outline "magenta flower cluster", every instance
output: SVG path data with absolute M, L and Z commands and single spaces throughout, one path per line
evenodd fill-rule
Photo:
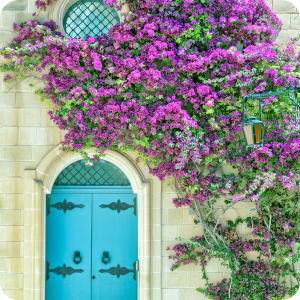
M 65 151 L 81 153 L 89 166 L 109 149 L 134 150 L 150 167 L 150 172 L 161 180 L 171 177 L 176 179 L 181 195 L 173 200 L 175 207 L 196 203 L 200 205 L 215 197 L 231 195 L 233 203 L 249 200 L 257 203 L 258 216 L 243 220 L 250 227 L 255 238 L 247 241 L 237 237 L 235 227 L 231 223 L 226 227 L 219 225 L 215 228 L 230 246 L 223 248 L 211 247 L 204 237 L 193 238 L 189 243 L 180 244 L 174 247 L 176 262 L 173 269 L 182 264 L 196 263 L 204 268 L 210 258 L 217 257 L 226 262 L 232 271 L 232 282 L 225 280 L 216 285 L 209 285 L 206 290 L 198 289 L 214 299 L 228 299 L 230 292 L 233 299 L 280 299 L 296 289 L 284 287 L 276 281 L 278 276 L 290 274 L 299 279 L 293 269 L 283 260 L 287 257 L 295 258 L 293 248 L 300 240 L 297 224 L 300 216 L 296 207 L 299 196 L 292 197 L 288 194 L 299 189 L 300 153 L 299 129 L 295 127 L 293 109 L 285 96 L 273 97 L 263 100 L 263 114 L 266 125 L 264 146 L 253 149 L 246 149 L 241 134 L 242 97 L 252 93 L 262 93 L 279 90 L 293 84 L 299 75 L 300 65 L 299 55 L 295 53 L 294 42 L 281 47 L 272 42 L 282 23 L 262 0 L 138 0 L 129 2 L 132 12 L 124 14 L 124 22 L 114 25 L 107 35 L 74 39 L 62 36 L 57 25 L 52 21 L 41 23 L 35 20 L 13 25 L 18 34 L 0 53 L 11 62 L 0 66 L 6 83 L 23 78 L 29 70 L 43 73 L 44 88 L 37 91 L 43 101 L 50 101 L 55 107 L 48 115 L 60 129 L 66 131 L 62 146 Z M 264 259 L 257 262 L 247 260 L 245 252 L 258 251 Z M 246 116 L 259 114 L 256 101 L 247 104 Z M 226 163 L 238 170 L 237 174 L 223 174 L 222 166 Z M 41 10 L 52 4 L 54 0 L 37 0 L 36 5 Z M 95 146 L 99 153 L 90 158 L 85 150 Z M 105 0 L 108 5 L 120 10 L 120 3 L 115 0 Z M 288 200 L 277 201 L 277 197 Z

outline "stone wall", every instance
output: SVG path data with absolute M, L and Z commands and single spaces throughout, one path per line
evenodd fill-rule
M 33 293 L 41 278 L 34 276 L 38 264 L 32 254 L 35 250 L 33 241 L 40 239 L 32 230 L 32 222 L 38 226 L 40 221 L 30 217 L 36 201 L 41 201 L 31 194 L 24 194 L 28 183 L 25 183 L 25 170 L 35 170 L 40 162 L 63 138 L 63 133 L 51 123 L 47 114 L 48 108 L 45 103 L 41 103 L 33 91 L 41 86 L 36 84 L 33 88 L 28 86 L 29 81 L 23 81 L 14 86 L 9 86 L 2 82 L 3 74 L 0 74 L 0 194 L 0 284 L 5 293 L 13 299 L 20 300 L 41 299 Z M 185 238 L 201 234 L 201 228 L 193 223 L 194 216 L 188 214 L 188 208 L 176 209 L 172 203 L 172 199 L 175 195 L 168 185 L 163 182 L 162 187 L 162 215 L 157 215 L 161 211 L 158 204 L 153 199 L 152 222 L 159 225 L 152 226 L 151 242 L 154 256 L 152 270 L 152 288 L 161 288 L 161 300 L 199 300 L 205 298 L 194 290 L 204 284 L 199 267 L 191 266 L 185 266 L 174 272 L 169 272 L 172 262 L 167 258 L 172 252 L 165 249 L 176 244 L 175 238 L 179 236 Z M 3 46 L 16 35 L 12 30 L 13 23 L 32 19 L 31 14 L 35 11 L 34 4 L 35 0 L 16 0 L 6 6 L 0 16 L 0 46 Z M 277 38 L 278 43 L 285 43 L 300 33 L 300 19 L 294 6 L 287 1 L 279 0 L 268 0 L 268 3 L 284 23 L 283 29 Z M 219 263 L 211 262 L 207 268 L 212 282 L 216 282 L 229 275 L 228 270 L 223 268 Z M 49 19 L 48 11 L 40 14 L 39 18 L 43 21 Z M 244 234 L 249 233 L 245 227 L 241 227 L 238 232 Z M 235 218 L 235 210 L 228 214 L 225 218 Z M 160 296 L 153 292 L 153 299 L 159 300 Z M 246 209 L 240 209 L 238 214 L 244 214 Z M 160 259 L 159 253 L 163 253 Z

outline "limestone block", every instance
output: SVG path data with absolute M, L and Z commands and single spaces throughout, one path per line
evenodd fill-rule
M 19 132 L 19 145 L 33 145 L 37 144 L 37 131 L 36 127 L 20 127 Z
M 9 298 L 19 300 L 23 300 L 23 289 L 10 289 L 6 290 L 4 289 L 3 291 Z M 16 2 L 18 1 L 13 1 Z
M 282 30 L 278 35 L 275 42 L 279 44 L 285 44 L 290 43 L 292 38 L 297 38 L 300 33 L 300 31 L 298 30 Z M 298 41 L 294 44 L 299 46 L 300 44 L 300 42 Z
M 162 299 L 165 300 L 178 300 L 178 289 L 162 289 Z
M 24 241 L 29 241 L 33 240 L 33 234 L 34 236 L 33 230 L 34 232 L 33 228 L 34 230 L 33 226 L 28 224 L 29 225 L 25 224 L 24 224 L 23 228 L 24 226 L 23 232 L 24 230 Z
M 27 7 L 27 1 L 25 0 L 19 0 L 17 1 L 13 1 L 7 4 L 3 9 L 3 11 L 24 11 Z
M 0 272 L 5 272 L 6 270 L 6 259 L 8 258 L 1 257 L 0 260 Z
M 194 219 L 197 217 L 194 214 L 190 215 L 189 212 L 189 208 L 183 208 L 183 224 L 187 224 L 192 225 L 196 224 L 194 223 Z
M 172 225 L 182 224 L 183 222 L 183 209 L 179 208 L 177 209 L 172 209 L 168 210 L 167 219 L 167 224 Z
M 0 160 L 3 160 L 3 148 L 4 147 L 0 146 Z
M 250 260 L 258 261 L 258 258 L 256 257 L 259 257 L 259 252 L 255 251 L 249 251 L 251 252 L 246 252 L 245 256 Z
M 25 257 L 24 262 L 24 272 L 28 273 L 32 273 L 34 269 L 33 268 L 34 262 L 34 258 L 32 257 Z
M 19 242 L 0 242 L 0 256 L 16 257 L 20 256 L 21 243 Z M 1 279 L 0 281 L 1 283 Z
M 30 241 L 24 241 L 23 248 L 24 246 L 24 256 L 34 256 L 35 250 L 35 246 L 34 242 Z
M 190 287 L 196 288 L 200 287 L 204 287 L 206 282 L 206 280 L 204 279 L 202 279 L 203 273 L 201 272 L 188 272 L 187 275 L 187 286 Z M 202 269 L 200 268 L 199 268 L 200 270 Z
M 214 273 L 216 272 L 211 273 L 207 272 L 208 282 L 214 284 L 214 285 L 217 284 L 217 283 L 222 281 L 223 277 L 223 273 Z
M 218 270 L 220 266 L 221 262 L 216 258 L 213 258 L 209 260 L 205 268 L 206 271 L 209 272 L 218 272 Z
M 0 240 L 2 241 L 6 241 L 6 226 L 0 226 Z
M 22 221 L 21 218 L 21 210 L 12 210 L 6 209 L 8 210 L 2 210 L 0 213 L 0 223 L 3 225 L 20 225 Z
M 3 149 L 3 159 L 7 161 L 25 161 L 32 160 L 32 147 L 30 146 L 22 146 L 12 147 L 4 146 Z M 1 182 L 0 185 L 1 187 Z
M 195 225 L 179 225 L 178 227 L 178 231 L 179 237 L 186 239 L 190 239 L 191 237 L 200 236 L 203 234 L 202 227 L 198 224 L 199 225 L 193 224 Z
M 63 139 L 64 135 L 64 132 L 58 128 L 56 127 L 48 127 L 44 128 L 37 128 L 37 136 L 38 144 L 41 145 L 56 145 L 60 143 Z
M 23 241 L 23 226 L 7 226 L 7 241 Z
M 52 111 L 52 109 L 48 108 L 42 108 L 41 111 L 41 126 L 44 127 L 49 127 L 54 126 L 54 123 L 51 119 L 50 121 L 50 117 L 48 113 L 50 111 Z
M 291 29 L 298 29 L 299 31 L 300 27 L 300 18 L 299 14 L 293 14 L 289 15 L 291 16 Z
M 174 255 L 174 251 L 172 250 L 175 245 L 179 243 L 179 241 L 166 241 L 162 240 L 161 245 L 161 255 L 163 256 L 167 256 Z M 172 249 L 170 250 L 166 250 L 167 248 Z
M 18 108 L 14 109 L 7 109 L 6 112 L 6 125 L 9 126 L 40 126 L 41 121 L 40 118 L 41 117 L 40 113 L 40 109 L 34 108 Z
M 174 241 L 177 236 L 178 238 L 178 234 L 177 225 L 162 225 L 162 240 L 165 241 Z
M 5 208 L 7 204 L 6 205 L 7 201 L 7 195 L 5 194 L 0 194 L 0 209 L 1 209 Z
M 152 273 L 152 277 L 151 286 L 153 289 L 160 288 L 161 286 L 161 273 L 159 272 L 157 273 Z
M 2 178 L 0 182 L 0 193 L 22 193 L 24 189 L 23 184 L 23 179 L 21 178 Z
M 167 273 L 163 275 L 167 277 L 165 279 L 167 289 L 168 288 L 175 288 L 186 287 L 187 285 L 187 273 L 183 272 L 179 272 L 175 273 L 173 272 L 169 272 L 171 273 Z
M 34 209 L 30 210 L 26 209 L 24 212 L 24 224 L 29 225 L 39 224 L 41 222 L 37 219 L 40 217 L 41 210 L 39 209 Z
M 179 289 L 179 296 L 178 300 L 203 300 L 205 299 L 203 294 L 199 292 L 196 291 L 196 289 Z
M 1 23 L 0 21 L 0 23 L 2 28 L 6 28 L 11 29 L 13 28 L 13 23 L 15 23 L 15 13 L 9 12 L 2 12 L 0 16 Z
M 153 209 L 151 209 L 152 223 L 153 224 L 157 224 L 161 225 L 162 211 L 161 209 L 157 208 Z
M 227 221 L 228 220 L 232 220 L 232 221 L 236 220 L 239 216 L 239 214 L 236 209 L 231 208 L 229 209 L 225 212 L 225 213 L 222 218 L 223 222 Z
M 0 109 L 0 126 L 4 126 L 5 124 L 5 109 L 1 108 Z
M 202 272 L 202 267 L 198 264 L 190 263 L 192 264 L 185 265 L 180 267 L 180 271 L 185 272 Z
M 24 189 L 23 182 L 24 184 L 23 178 L 2 178 L 0 182 L 0 193 L 12 193 L 10 194 L 18 193 L 22 193 Z
M 150 287 L 151 279 L 151 273 L 142 273 L 142 272 L 139 274 L 139 278 L 141 286 L 146 287 Z
M 23 272 L 23 258 L 7 258 L 6 261 L 6 268 L 7 272 L 15 273 L 19 273 Z
M 277 14 L 278 18 L 282 21 L 283 25 L 282 25 L 281 29 L 284 30 L 290 29 L 291 25 L 291 14 Z M 295 28 L 297 29 L 300 27 Z
M 265 2 L 272 10 L 273 6 L 273 0 L 265 0 Z
M 13 163 L 11 162 L 2 162 L 4 161 L 0 162 L 0 177 L 8 177 L 13 176 Z
M 27 92 L 29 93 L 16 93 L 16 107 L 22 107 L 20 108 L 29 107 L 45 107 L 45 102 L 41 102 L 40 99 L 40 97 L 34 93 Z
M 156 256 L 160 256 L 162 251 L 161 245 L 161 241 L 160 240 L 158 241 L 153 241 L 151 242 L 152 248 L 152 250 L 151 255 Z
M 281 14 L 284 13 L 294 13 L 296 12 L 296 8 L 291 2 L 282 0 L 273 0 L 273 12 Z
M 6 93 L 2 92 L 0 95 L 0 107 L 15 107 L 16 103 L 16 94 L 11 92 L 10 93 Z M 2 78 L 1 79 L 2 81 Z
M 5 289 L 6 287 L 7 289 L 14 288 L 19 288 L 19 274 L 12 274 L 4 273 L 0 273 L 0 278 L 1 288 Z
M 38 145 L 40 146 L 33 146 L 32 149 L 32 160 L 37 161 L 41 161 L 53 148 L 53 146 L 42 146 Z
M 17 80 L 19 81 L 14 80 L 10 83 L 4 83 L 3 81 L 2 90 L 5 92 L 17 92 L 22 93 L 31 92 L 31 93 L 42 87 L 43 85 L 41 81 L 31 80 L 25 79 L 21 79 L 23 80 Z M 32 84 L 33 86 L 30 85 Z
M 160 223 L 166 225 L 167 224 L 167 220 L 168 210 L 164 210 L 166 209 L 162 210 L 162 215 L 161 222 L 163 223 Z
M 19 131 L 18 128 L 14 127 L 0 127 L 0 143 L 3 145 L 17 145 L 18 143 L 18 135 Z
M 174 191 L 169 184 L 167 184 L 164 180 L 162 183 L 162 192 L 165 193 L 174 193 L 175 195 Z
M 167 257 L 162 257 L 161 260 L 161 271 L 164 272 L 171 272 L 171 268 L 174 263 L 174 260 L 170 259 Z M 177 270 L 176 270 L 172 272 L 177 272 Z
M 23 12 L 19 13 L 16 13 L 16 22 L 19 23 L 27 21 L 32 20 L 32 13 L 28 13 Z M 49 21 L 49 16 L 47 12 L 40 12 L 37 19 L 41 21 L 42 22 Z
M 176 197 L 176 194 L 174 193 L 162 193 L 162 208 L 165 209 L 176 209 L 176 207 L 174 205 L 172 200 Z
M 155 241 L 161 241 L 162 233 L 161 225 L 155 224 L 156 225 L 152 225 L 152 240 Z
M 15 37 L 17 36 L 17 33 L 11 30 L 3 31 L 5 30 L 1 31 L 0 38 L 0 43 L 6 43 L 10 41 Z

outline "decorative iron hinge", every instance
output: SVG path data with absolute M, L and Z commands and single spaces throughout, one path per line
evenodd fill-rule
M 119 214 L 121 210 L 127 210 L 129 208 L 134 208 L 133 214 L 136 216 L 136 196 L 133 200 L 134 204 L 132 205 L 127 204 L 126 202 L 121 202 L 119 199 L 117 202 L 113 202 L 107 205 L 103 204 L 102 204 L 98 207 L 105 208 L 110 208 L 112 210 L 117 210 L 117 211 Z
M 130 270 L 124 267 L 120 267 L 119 263 L 117 266 L 118 267 L 112 267 L 109 269 L 102 269 L 98 271 L 101 273 L 108 273 L 112 275 L 116 275 L 119 279 L 121 275 L 125 275 L 132 272 L 133 274 L 133 278 L 136 282 L 136 276 L 137 266 L 136 268 L 137 261 L 133 263 L 133 268 L 134 269 Z
M 53 207 L 59 210 L 63 210 L 63 211 L 65 214 L 67 210 L 73 210 L 75 208 L 81 208 L 86 207 L 82 204 L 75 204 L 71 202 L 67 202 L 66 198 L 63 202 L 58 202 L 52 205 L 50 203 L 51 200 L 49 196 L 46 196 L 47 213 L 47 217 L 50 213 L 50 207 Z
M 71 267 L 66 267 L 66 266 L 64 263 L 62 267 L 57 267 L 54 269 L 49 269 L 50 264 L 47 260 L 47 268 L 46 273 L 47 275 L 46 280 L 50 279 L 49 272 L 52 272 L 58 275 L 62 275 L 63 279 L 64 277 L 65 279 L 66 275 L 71 275 L 75 273 L 81 273 L 85 271 L 82 269 L 74 269 Z

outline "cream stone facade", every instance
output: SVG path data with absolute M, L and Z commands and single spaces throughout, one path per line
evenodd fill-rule
M 40 86 L 38 82 L 33 88 L 28 86 L 29 81 L 23 81 L 11 87 L 3 83 L 3 74 L 0 74 L 0 218 L 0 284 L 6 295 L 16 300 L 44 300 L 45 273 L 45 196 L 49 194 L 56 176 L 67 166 L 81 157 L 60 152 L 59 146 L 64 134 L 50 121 L 47 112 L 50 108 L 33 93 Z M 105 159 L 117 165 L 128 177 L 134 191 L 138 196 L 138 229 L 138 258 L 140 262 L 140 268 L 138 280 L 139 300 L 197 300 L 206 299 L 200 293 L 196 292 L 196 288 L 205 284 L 199 267 L 190 265 L 171 272 L 172 261 L 167 258 L 172 252 L 165 249 L 176 244 L 175 237 L 189 238 L 196 235 L 201 235 L 201 228 L 193 223 L 194 216 L 189 214 L 188 208 L 175 209 L 171 199 L 176 196 L 169 186 L 150 175 L 147 165 L 141 162 L 137 165 L 134 164 L 135 155 L 131 153 L 122 153 L 115 151 L 108 151 Z M 0 47 L 4 46 L 16 35 L 12 30 L 13 23 L 32 19 L 32 14 L 35 10 L 34 0 L 16 0 L 5 6 L 0 16 Z M 281 0 L 267 0 L 268 4 L 283 22 L 283 28 L 277 38 L 277 43 L 287 43 L 289 39 L 300 34 L 300 17 L 296 9 L 291 3 Z M 39 18 L 42 22 L 53 18 L 61 26 L 65 11 L 75 0 L 60 0 L 46 12 L 40 13 Z M 211 282 L 215 283 L 230 275 L 227 269 L 212 260 L 207 268 Z M 233 219 L 237 217 L 236 209 L 226 212 L 225 219 Z M 250 233 L 245 226 L 238 228 L 240 234 L 246 235 Z M 238 208 L 238 214 L 244 216 L 249 208 Z

